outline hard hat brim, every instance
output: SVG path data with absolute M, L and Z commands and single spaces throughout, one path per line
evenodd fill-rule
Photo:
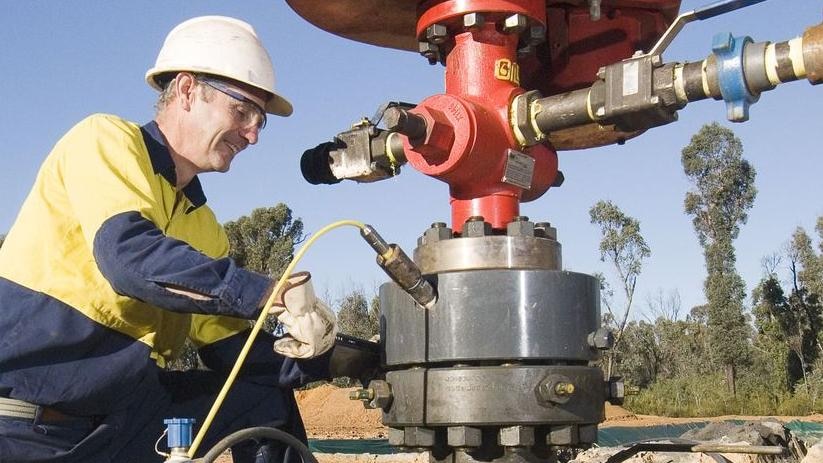
M 267 113 L 276 115 L 284 117 L 290 116 L 293 112 L 293 107 L 291 103 L 281 96 L 277 94 L 273 94 L 272 96 L 266 104 L 264 109 L 265 109 Z

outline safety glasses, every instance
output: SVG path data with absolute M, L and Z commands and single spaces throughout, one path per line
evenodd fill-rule
M 198 76 L 196 80 L 220 92 L 241 103 L 251 105 L 252 111 L 248 111 L 240 114 L 244 124 L 249 126 L 253 121 L 256 115 L 258 117 L 256 124 L 260 131 L 266 126 L 267 121 L 266 112 L 259 104 L 235 90 L 220 80 L 213 79 L 208 77 Z

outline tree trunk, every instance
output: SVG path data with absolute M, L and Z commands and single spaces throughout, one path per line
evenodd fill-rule
M 733 396 L 736 396 L 736 370 L 734 365 L 730 364 L 725 366 L 725 373 L 729 391 Z

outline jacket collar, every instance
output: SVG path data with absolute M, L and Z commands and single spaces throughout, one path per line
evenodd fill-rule
M 176 186 L 176 175 L 175 166 L 166 144 L 165 139 L 160 131 L 156 121 L 151 121 L 140 128 L 146 145 L 154 172 L 160 175 L 169 182 L 172 186 Z M 202 189 L 202 185 L 196 175 L 181 191 L 192 204 L 185 213 L 189 213 L 206 203 L 206 197 Z

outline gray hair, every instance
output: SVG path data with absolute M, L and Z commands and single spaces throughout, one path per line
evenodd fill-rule
M 156 113 L 158 114 L 162 112 L 167 106 L 170 103 L 177 97 L 176 84 L 177 75 L 164 86 L 162 91 L 161 91 L 155 104 Z M 206 101 L 211 101 L 211 97 L 214 91 L 210 87 L 202 85 L 198 85 L 201 97 Z

